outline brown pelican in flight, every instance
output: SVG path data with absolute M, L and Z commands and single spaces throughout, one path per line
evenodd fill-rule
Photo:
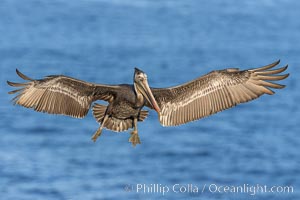
M 232 68 L 213 71 L 203 76 L 189 82 L 174 87 L 164 88 L 150 88 L 147 79 L 147 75 L 142 71 L 136 68 L 134 73 L 133 84 L 107 85 L 90 83 L 62 75 L 51 75 L 37 80 L 29 78 L 17 70 L 16 73 L 23 79 L 28 81 L 24 83 L 15 83 L 7 81 L 10 86 L 19 87 L 19 89 L 9 92 L 9 94 L 18 93 L 16 97 L 13 99 L 14 103 L 28 108 L 32 108 L 36 111 L 45 112 L 52 114 L 62 114 L 78 118 L 82 118 L 86 116 L 93 101 L 102 100 L 109 102 L 107 106 L 95 103 L 92 108 L 94 117 L 99 122 L 100 126 L 92 137 L 93 142 L 100 136 L 103 128 L 118 132 L 127 130 L 133 128 L 129 140 L 133 145 L 140 144 L 137 127 L 137 122 L 142 121 L 147 117 L 148 111 L 141 109 L 145 106 L 155 110 L 158 114 L 160 122 L 163 126 L 174 126 L 179 125 L 205 117 L 234 106 L 255 99 L 264 94 L 274 94 L 271 88 L 279 89 L 284 88 L 284 85 L 272 82 L 287 78 L 289 74 L 280 75 L 279 73 L 284 72 L 288 66 L 280 68 L 271 69 L 280 63 L 279 61 L 273 63 L 259 68 L 255 68 L 241 71 L 237 68 Z

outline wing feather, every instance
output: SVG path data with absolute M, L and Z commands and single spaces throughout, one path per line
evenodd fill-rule
M 151 88 L 153 94 L 161 109 L 160 118 L 160 123 L 165 126 L 173 126 L 182 124 L 205 117 L 218 112 L 232 107 L 238 104 L 247 102 L 251 100 L 255 99 L 264 94 L 272 95 L 275 92 L 270 89 L 280 89 L 286 87 L 280 84 L 268 81 L 278 81 L 287 78 L 290 74 L 279 75 L 279 73 L 283 72 L 289 67 L 287 66 L 276 69 L 271 69 L 279 64 L 280 60 L 273 63 L 259 68 L 240 71 L 239 69 L 235 68 L 214 71 L 206 75 L 182 85 L 169 88 Z
M 32 108 L 39 112 L 46 112 L 52 114 L 61 114 L 79 118 L 84 117 L 88 112 L 92 102 L 99 99 L 100 100 L 112 101 L 120 87 L 116 85 L 107 85 L 93 84 L 69 77 L 60 75 L 54 75 L 48 76 L 43 79 L 37 80 L 32 79 L 23 74 L 18 70 L 15 71 L 20 77 L 29 82 L 21 83 L 16 83 L 8 81 L 7 82 L 10 86 L 22 88 L 9 92 L 9 94 L 18 94 L 13 99 L 14 103 L 28 108 Z

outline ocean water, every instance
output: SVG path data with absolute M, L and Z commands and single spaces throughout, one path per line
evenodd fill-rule
M 299 114 L 300 20 L 300 2 L 295 0 L 211 1 L 198 1 L 102 0 L 50 1 L 28 0 L 1 0 L 0 5 L 0 160 L 0 198 L 8 200 L 25 199 L 66 199 L 70 200 L 123 199 L 290 199 L 300 199 L 300 141 Z M 87 81 L 108 84 L 132 83 L 133 69 L 137 66 L 148 74 L 149 84 L 153 87 L 166 87 L 184 83 L 213 70 L 231 67 L 246 69 L 271 63 L 281 58 L 281 66 L 289 64 L 290 77 L 282 81 L 287 87 L 272 96 L 264 96 L 256 100 L 201 120 L 177 127 L 162 128 L 153 110 L 143 123 L 138 124 L 142 144 L 134 148 L 128 142 L 129 132 L 116 133 L 106 130 L 95 144 L 90 138 L 98 126 L 90 112 L 85 119 L 75 119 L 64 116 L 48 115 L 12 105 L 6 80 L 20 81 L 15 72 L 15 67 L 32 78 L 39 78 L 51 74 L 63 74 Z

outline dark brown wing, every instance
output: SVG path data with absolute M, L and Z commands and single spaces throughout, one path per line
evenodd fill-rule
M 269 70 L 279 64 L 280 60 L 269 65 L 259 68 L 241 71 L 237 68 L 214 71 L 206 75 L 185 84 L 170 88 L 153 88 L 151 89 L 156 100 L 161 109 L 160 118 L 160 123 L 164 126 L 173 126 L 183 124 L 204 117 L 245 102 L 255 99 L 264 94 L 271 95 L 275 93 L 269 88 L 274 88 L 279 89 L 284 88 L 284 85 L 270 82 L 285 79 L 290 74 L 280 75 L 276 75 L 287 69 L 287 66 L 281 68 Z
M 17 73 L 22 79 L 29 81 L 25 83 L 15 83 L 7 81 L 10 86 L 17 87 L 22 87 L 8 93 L 11 94 L 18 93 L 16 97 L 13 100 L 15 104 L 18 104 L 28 108 L 34 108 L 34 110 L 41 112 L 46 112 L 52 114 L 62 114 L 78 118 L 86 116 L 92 102 L 99 99 L 108 101 L 112 101 L 116 94 L 120 86 L 94 84 L 75 79 L 67 76 L 57 75 L 48 76 L 43 79 L 37 80 L 32 79 L 26 76 L 17 70 L 16 71 Z

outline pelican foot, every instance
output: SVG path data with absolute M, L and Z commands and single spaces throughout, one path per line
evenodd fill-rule
M 129 139 L 129 143 L 130 141 L 135 148 L 136 144 L 141 144 L 139 136 L 137 131 L 133 131 L 132 130 L 131 135 Z

